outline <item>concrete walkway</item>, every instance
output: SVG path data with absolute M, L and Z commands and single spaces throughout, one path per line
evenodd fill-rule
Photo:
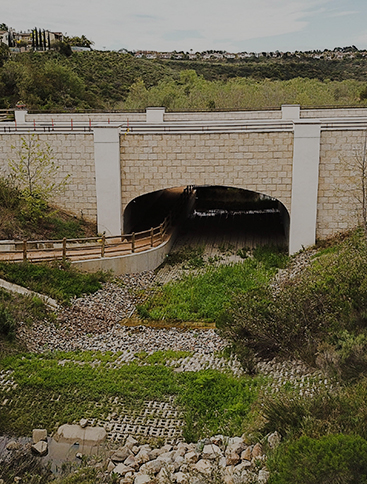
M 33 297 L 35 296 L 40 298 L 43 302 L 53 310 L 59 309 L 59 305 L 58 305 L 57 301 L 49 297 L 27 289 L 23 287 L 9 282 L 2 279 L 0 279 L 0 287 L 8 292 L 11 292 L 28 296 Z

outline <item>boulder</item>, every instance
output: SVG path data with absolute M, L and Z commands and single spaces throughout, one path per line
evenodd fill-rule
M 125 443 L 125 446 L 131 449 L 133 448 L 133 447 L 138 445 L 138 441 L 134 438 L 132 436 L 128 436 Z
M 202 474 L 206 474 L 207 475 L 211 473 L 212 469 L 212 463 L 206 460 L 202 459 L 192 466 L 192 467 L 194 470 Z
M 39 443 L 37 442 L 41 441 L 46 441 L 47 439 L 47 430 L 45 429 L 33 429 L 32 434 L 32 436 L 33 444 Z
M 140 472 L 144 474 L 156 474 L 164 467 L 165 463 L 164 461 L 156 459 L 148 462 L 144 464 L 140 467 Z
M 6 450 L 11 451 L 13 451 L 18 450 L 22 448 L 22 444 L 18 442 L 14 441 L 10 441 L 6 446 Z
M 255 459 L 260 458 L 263 454 L 262 447 L 260 443 L 256 443 L 258 444 L 255 444 L 252 450 L 252 457 Z
M 152 480 L 150 476 L 146 474 L 137 474 L 135 475 L 134 484 L 144 484 L 152 482 Z
M 125 446 L 119 449 L 111 455 L 111 460 L 115 462 L 124 462 L 132 453 L 130 449 L 127 447 Z
M 166 452 L 162 454 L 160 454 L 157 458 L 157 460 L 161 460 L 162 461 L 166 464 L 169 464 L 173 462 L 175 452 L 173 451 L 169 451 L 171 452 Z
M 120 463 L 111 471 L 115 474 L 119 474 L 119 475 L 123 476 L 130 472 L 133 472 L 134 470 L 133 468 L 125 465 L 126 464 Z
M 183 456 L 177 455 L 175 454 L 173 461 L 173 463 L 175 470 L 177 470 L 183 465 L 185 461 Z
M 270 476 L 270 474 L 266 469 L 262 469 L 259 471 L 258 478 L 258 484 L 266 484 Z
M 134 455 L 132 454 L 127 457 L 127 458 L 124 462 L 125 465 L 131 467 L 136 470 L 139 468 L 139 464 L 137 463 Z
M 142 448 L 141 448 L 135 457 L 136 462 L 140 465 L 145 463 L 152 459 L 150 459 L 150 454 L 146 449 Z
M 280 434 L 276 431 L 275 432 L 270 434 L 267 439 L 270 447 L 272 449 L 274 449 L 279 446 L 280 442 L 281 442 L 281 438 Z
M 48 446 L 47 442 L 43 441 L 38 441 L 37 443 L 32 445 L 31 448 L 32 452 L 41 457 L 47 455 L 48 451 Z
M 233 468 L 233 473 L 235 474 L 242 475 L 248 471 L 251 466 L 251 462 L 247 461 L 243 461 L 243 462 L 237 465 Z
M 83 419 L 80 420 L 79 425 L 83 428 L 87 427 L 88 423 L 88 419 L 83 418 Z
M 241 454 L 241 459 L 244 460 L 251 461 L 252 457 L 252 454 L 251 447 L 247 447 Z
M 184 458 L 185 459 L 185 463 L 190 464 L 194 464 L 198 462 L 199 458 L 198 454 L 196 452 L 192 451 L 186 454 Z
M 222 455 L 222 451 L 221 450 L 217 445 L 213 444 L 205 445 L 202 451 L 202 459 L 208 459 L 212 460 L 217 458 Z
M 237 453 L 233 452 L 231 453 L 226 455 L 226 465 L 229 466 L 233 466 L 237 465 L 240 461 L 241 460 L 239 455 Z
M 233 440 L 228 446 L 225 451 L 226 455 L 228 455 L 232 453 L 237 453 L 235 454 L 241 455 L 242 451 L 245 450 L 246 446 L 242 439 L 240 438 L 234 438 L 230 440 Z M 238 439 L 239 440 L 234 440 L 236 439 Z
M 186 473 L 180 472 L 178 472 L 172 475 L 172 480 L 178 483 L 179 484 L 189 484 L 190 482 L 190 475 Z

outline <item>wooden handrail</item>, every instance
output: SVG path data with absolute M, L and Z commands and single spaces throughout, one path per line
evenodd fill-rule
M 90 256 L 94 258 L 98 256 L 102 258 L 116 255 L 123 252 L 132 253 L 148 250 L 162 243 L 179 216 L 185 201 L 192 193 L 194 188 L 188 185 L 183 191 L 175 207 L 168 214 L 160 225 L 140 232 L 110 236 L 105 235 L 75 239 L 44 240 L 30 241 L 25 240 L 21 241 L 17 240 L 13 241 L 0 241 L 0 247 L 6 245 L 10 250 L 0 251 L 0 259 L 2 254 L 7 254 L 9 261 L 25 261 L 29 260 L 36 261 L 60 259 L 64 260 Z M 83 251 L 84 255 L 77 255 Z

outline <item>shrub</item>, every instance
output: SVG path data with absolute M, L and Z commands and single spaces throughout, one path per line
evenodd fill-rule
M 340 335 L 346 331 L 353 335 L 364 334 L 367 329 L 367 249 L 366 242 L 361 233 L 357 233 L 339 244 L 336 251 L 328 251 L 314 260 L 312 265 L 298 277 L 286 281 L 276 295 L 270 287 L 255 288 L 238 297 L 231 313 L 221 321 L 221 332 L 238 346 L 243 345 L 250 349 L 254 355 L 271 359 L 276 356 L 300 358 L 311 364 L 315 363 L 320 343 L 326 341 L 339 352 L 339 365 L 349 365 L 349 370 L 345 372 L 339 369 L 339 373 L 347 375 L 356 361 L 351 348 L 359 348 L 358 364 L 356 370 L 358 374 L 364 372 L 363 353 L 365 346 L 364 336 L 354 343 L 342 343 L 343 339 Z
M 259 411 L 263 419 L 261 431 L 265 433 L 279 431 L 284 437 L 297 438 L 303 435 L 314 438 L 319 438 L 323 435 L 331 433 L 344 433 L 355 434 L 367 440 L 367 411 L 365 403 L 367 396 L 367 383 L 365 379 L 357 384 L 346 387 L 340 387 L 331 391 L 321 390 L 313 396 L 304 397 L 290 392 L 283 391 L 275 397 L 266 397 L 259 407 Z
M 269 460 L 268 464 L 271 474 L 268 484 L 329 484 L 333 483 L 344 484 L 362 484 L 367 483 L 367 441 L 358 436 L 341 435 L 328 435 L 318 439 L 312 439 L 308 437 L 302 437 L 298 440 L 280 448 L 276 458 Z
M 14 340 L 15 336 L 15 332 L 16 326 L 14 321 L 7 309 L 1 306 L 0 307 L 0 334 L 4 336 L 10 341 Z

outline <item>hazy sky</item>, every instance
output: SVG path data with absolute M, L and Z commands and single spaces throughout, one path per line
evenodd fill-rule
M 95 49 L 117 50 L 124 47 L 130 50 L 148 49 L 162 51 L 200 51 L 212 49 L 225 50 L 229 52 L 249 51 L 247 52 L 310 50 L 356 45 L 360 49 L 367 48 L 367 0 L 181 0 L 0 0 L 0 21 L 17 30 L 27 30 L 36 27 L 66 33 L 70 35 L 84 35 L 95 42 Z

